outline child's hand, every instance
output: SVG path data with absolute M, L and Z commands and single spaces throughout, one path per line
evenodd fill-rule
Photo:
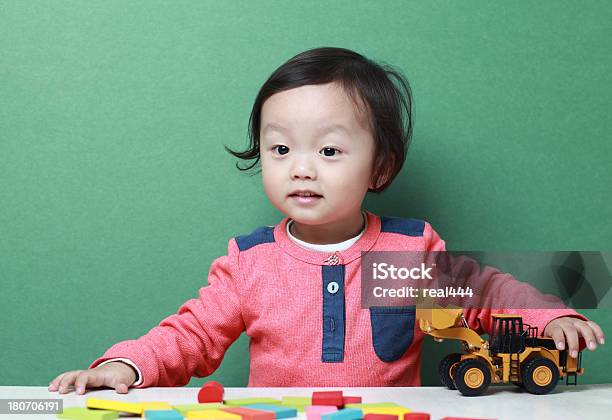
M 110 363 L 87 370 L 68 371 L 57 376 L 50 384 L 48 390 L 53 392 L 59 390 L 60 395 L 69 392 L 69 387 L 73 385 L 75 386 L 77 394 L 83 394 L 88 386 L 92 388 L 96 387 L 107 386 L 115 389 L 117 393 L 124 394 L 128 392 L 128 387 L 136 381 L 136 372 L 127 364 L 120 362 L 110 362 Z
M 544 328 L 543 336 L 551 337 L 555 340 L 558 351 L 565 349 L 565 337 L 567 340 L 567 346 L 571 357 L 576 357 L 579 349 L 579 335 L 583 337 L 588 348 L 592 351 L 597 348 L 597 342 L 603 345 L 605 342 L 604 334 L 599 325 L 592 321 L 585 321 L 569 316 L 554 319 Z

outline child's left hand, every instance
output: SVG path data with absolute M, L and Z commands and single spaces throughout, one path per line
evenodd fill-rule
M 583 337 L 588 348 L 592 351 L 597 348 L 597 342 L 602 345 L 605 343 L 605 338 L 602 330 L 599 325 L 592 321 L 584 321 L 574 317 L 567 316 L 554 319 L 548 323 L 543 332 L 543 336 L 547 337 L 551 337 L 555 340 L 557 349 L 562 351 L 565 347 L 565 339 L 567 339 L 567 346 L 571 357 L 577 357 L 579 346 L 579 336 Z

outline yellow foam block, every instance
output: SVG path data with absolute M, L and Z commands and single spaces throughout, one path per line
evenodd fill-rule
M 395 407 L 361 407 L 364 416 L 367 414 L 386 414 L 395 415 L 399 417 L 399 418 L 403 418 L 403 415 L 411 412 L 411 410 L 404 407 L 399 406 Z
M 165 402 L 142 402 L 138 404 L 140 404 L 143 406 L 143 410 L 171 410 L 174 408 L 169 403 Z
M 241 420 L 242 417 L 239 415 L 215 409 L 208 409 L 210 410 L 191 411 L 187 412 L 186 419 L 196 419 L 219 420 Z
M 142 415 L 144 410 L 142 403 L 133 403 L 99 399 L 95 398 L 88 398 L 86 404 L 87 408 L 92 408 L 115 411 L 129 413 L 133 414 Z
M 213 409 L 220 409 L 226 406 L 220 403 L 200 403 L 198 404 L 181 404 L 175 405 L 172 407 L 182 413 L 180 414 L 186 415 L 187 412 L 194 411 L 199 411 Z

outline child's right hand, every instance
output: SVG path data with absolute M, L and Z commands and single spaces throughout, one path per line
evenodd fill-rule
M 87 387 L 92 388 L 105 386 L 115 388 L 117 393 L 124 394 L 128 392 L 128 387 L 136 381 L 136 372 L 127 364 L 120 362 L 111 362 L 92 369 L 71 371 L 65 372 L 56 377 L 50 384 L 48 390 L 54 392 L 59 390 L 59 394 L 64 394 L 70 391 L 69 387 L 74 385 L 77 394 L 83 394 Z

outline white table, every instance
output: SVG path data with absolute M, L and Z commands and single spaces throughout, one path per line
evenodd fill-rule
M 431 414 L 431 420 L 437 420 L 447 416 L 489 418 L 504 420 L 518 419 L 522 420 L 569 419 L 593 420 L 598 419 L 612 419 L 612 384 L 567 386 L 560 382 L 553 394 L 538 396 L 526 393 L 513 386 L 491 386 L 482 397 L 464 397 L 457 392 L 440 387 L 388 388 L 332 388 L 344 391 L 344 395 L 361 396 L 364 403 L 373 402 L 394 402 L 409 408 L 413 411 L 423 411 Z M 56 392 L 49 392 L 46 387 L 1 386 L 0 391 L 0 399 L 21 399 L 62 398 L 64 407 L 73 406 L 85 407 L 85 400 L 90 397 L 132 402 L 147 401 L 163 401 L 173 404 L 197 403 L 198 388 L 164 388 L 130 389 L 129 393 L 121 395 L 110 389 L 89 391 L 84 395 L 77 395 L 73 392 L 61 395 Z M 327 388 L 225 388 L 225 399 L 254 397 L 311 396 L 314 390 L 323 390 Z M 38 420 L 58 418 L 54 415 L 39 415 L 12 415 L 13 419 L 20 420 L 33 419 Z M 299 413 L 299 420 L 305 420 L 305 414 Z M 0 415 L 2 419 L 12 418 L 6 415 Z

